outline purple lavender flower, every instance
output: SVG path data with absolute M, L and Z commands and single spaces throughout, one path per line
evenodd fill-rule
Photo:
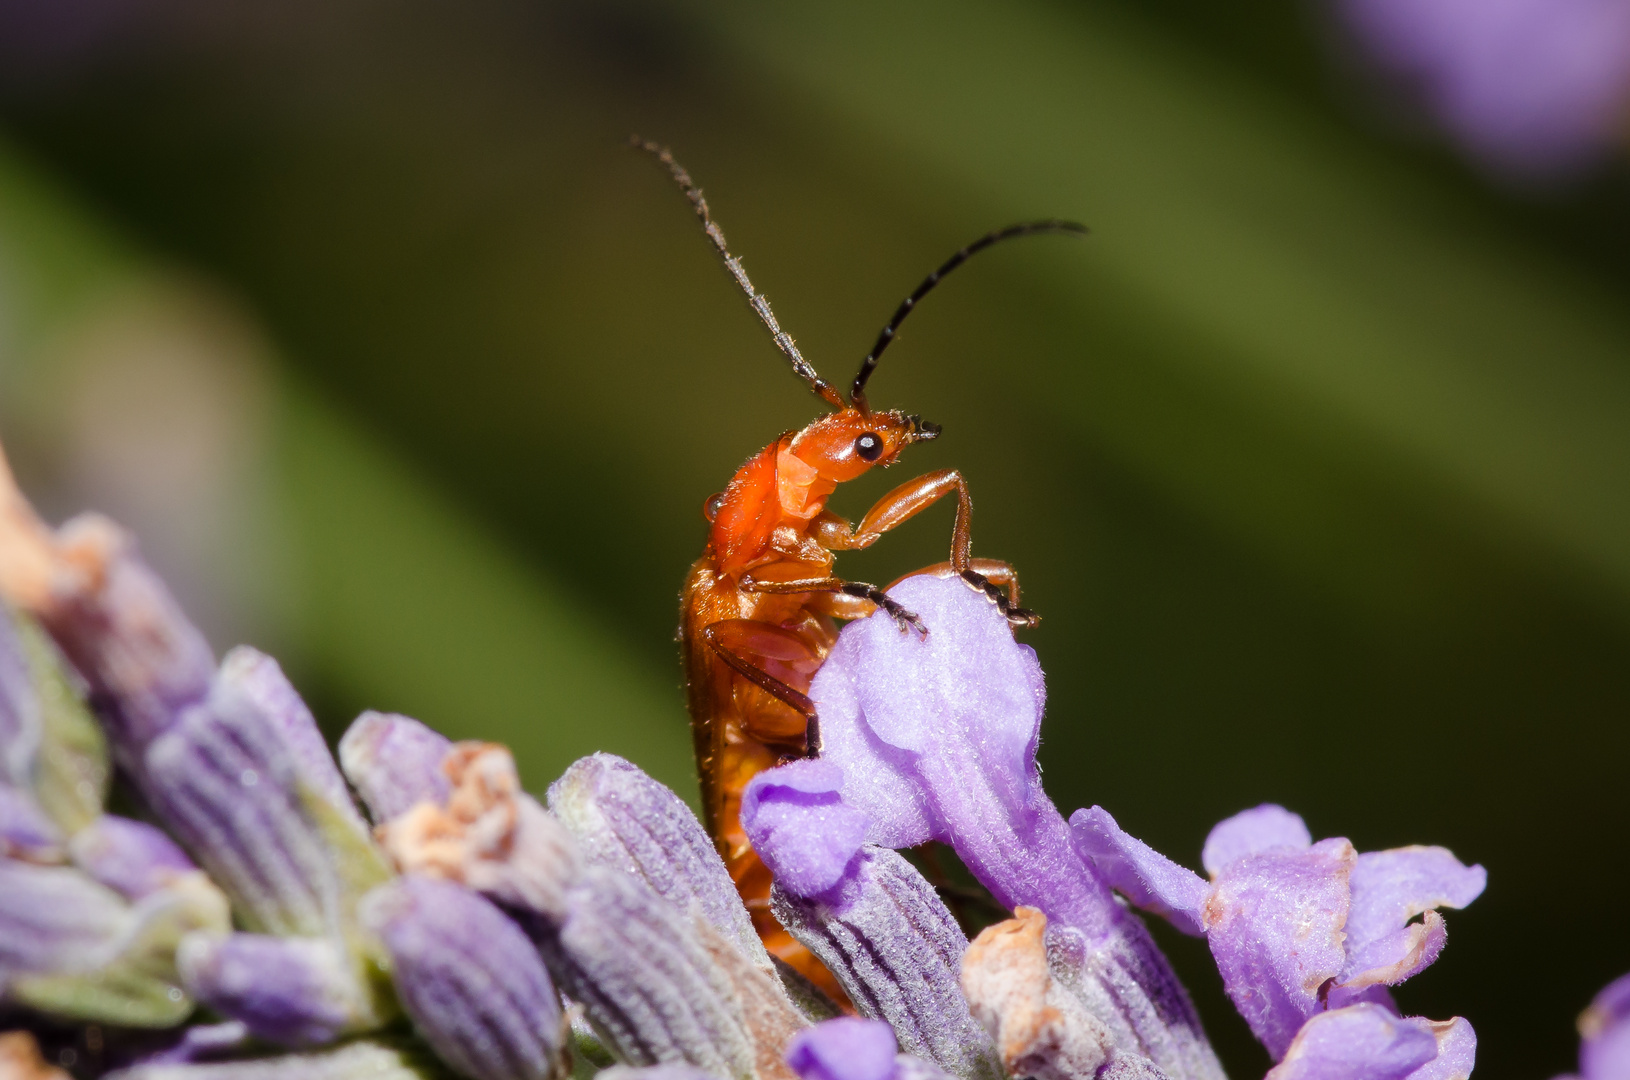
M 1266 1074 L 1265 1080 L 1463 1080 L 1472 1073 L 1477 1042 L 1468 1022 L 1459 1018 L 1439 1024 L 1419 1018 L 1401 1018 L 1381 1004 L 1363 1002 L 1315 1015 L 1304 1024 L 1278 1064 Z
M 1411 84 L 1437 119 L 1474 154 L 1500 170 L 1522 176 L 1544 176 L 1573 171 L 1596 157 L 1616 138 L 1630 92 L 1630 4 L 1622 0 L 1341 0 L 1340 13 L 1377 62 Z
M 927 638 L 899 633 L 889 619 L 862 619 L 847 626 L 809 690 L 820 711 L 820 757 L 843 770 L 843 802 L 866 815 L 869 841 L 888 847 L 914 846 L 930 839 L 948 843 L 992 894 L 1009 909 L 1030 905 L 1046 913 L 1052 938 L 1074 940 L 1060 951 L 1077 969 L 1069 982 L 1093 1014 L 1110 1029 L 1117 1044 L 1142 1054 L 1175 1078 L 1218 1078 L 1222 1074 L 1187 996 L 1139 920 L 1116 903 L 1106 882 L 1076 853 L 1067 824 L 1042 789 L 1034 758 L 1045 697 L 1042 673 L 1032 650 L 1016 643 L 1006 622 L 986 598 L 957 580 L 918 575 L 896 585 L 890 595 L 923 618 L 930 631 Z
M 1466 867 L 1443 848 L 1411 847 L 1359 855 L 1344 838 L 1312 842 L 1303 820 L 1279 806 L 1265 805 L 1224 820 L 1208 836 L 1202 859 L 1213 880 L 1208 883 L 1124 833 L 1101 807 L 1076 812 L 1071 824 L 1081 851 L 1134 904 L 1161 913 L 1186 933 L 1206 935 L 1232 1000 L 1276 1060 L 1283 1058 L 1311 1016 L 1361 1001 L 1392 1005 L 1385 989 L 1419 972 L 1437 958 L 1447 935 L 1438 907 L 1464 907 L 1483 891 L 1487 875 L 1480 866 Z
M 74 835 L 69 848 L 74 863 L 97 880 L 133 900 L 147 896 L 172 884 L 184 875 L 196 873 L 198 868 L 167 835 L 151 825 L 112 815 L 104 815 Z
M 1630 1075 L 1630 975 L 1625 975 L 1610 983 L 1598 993 L 1590 1005 L 1579 1017 L 1578 1024 L 1581 1040 L 1578 1077 L 1557 1080 L 1623 1080 Z
M 930 1062 L 899 1052 L 893 1030 L 882 1021 L 843 1017 L 826 1021 L 800 1033 L 788 1044 L 787 1062 L 802 1080 L 949 1080 L 947 1074 Z
M 143 1064 L 108 1074 L 103 1080 L 447 1080 L 447 1068 L 417 1045 L 379 1040 L 356 1040 L 322 1051 L 207 1063 L 179 1063 L 159 1062 Z
M 418 1031 L 444 1061 L 471 1080 L 539 1080 L 564 1073 L 564 1028 L 560 1000 L 542 962 L 523 932 L 488 900 L 458 884 L 410 875 L 374 891 L 363 902 L 363 921 L 382 938 L 391 959 L 393 980 L 398 996 Z
M 367 993 L 356 969 L 356 963 L 343 941 L 320 938 L 282 937 L 245 933 L 189 935 L 182 941 L 175 959 L 187 989 L 198 1000 L 220 1014 L 244 1023 L 252 1035 L 270 1042 L 291 1047 L 323 1045 L 347 1033 L 371 1030 L 383 1022 L 376 997 Z

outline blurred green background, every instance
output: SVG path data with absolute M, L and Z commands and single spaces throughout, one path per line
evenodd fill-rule
M 783 322 L 830 380 L 846 380 L 901 296 L 957 246 L 1008 220 L 1059 215 L 1091 223 L 1090 240 L 1030 239 L 983 255 L 922 305 L 873 381 L 873 401 L 942 422 L 946 436 L 835 498 L 852 517 L 906 475 L 955 464 L 974 487 L 976 553 L 1013 560 L 1046 624 L 1030 634 L 1051 680 L 1042 762 L 1060 808 L 1101 803 L 1130 831 L 1191 866 L 1212 823 L 1250 804 L 1278 800 L 1363 849 L 1436 842 L 1490 868 L 1490 891 L 1452 924 L 1444 960 L 1399 992 L 1406 1012 L 1471 1018 L 1480 1035 L 1479 1077 L 1540 1079 L 1573 1067 L 1575 1016 L 1601 984 L 1630 967 L 1630 418 L 1629 195 L 1619 169 L 1565 191 L 1515 193 L 1487 181 L 1428 140 L 1399 140 L 1336 70 L 1327 22 L 1297 0 L 1048 3 L 560 4 L 483 0 L 212 5 L 188 0 L 0 4 L 0 432 L 25 482 L 55 517 L 95 505 L 129 522 L 220 647 L 247 639 L 282 656 L 332 732 L 364 706 L 408 711 L 455 735 L 510 742 L 535 790 L 582 752 L 611 748 L 693 795 L 674 633 L 678 581 L 705 539 L 699 507 L 751 452 L 818 413 L 717 265 L 677 190 L 622 141 L 634 130 L 673 144 Z M 1224 998 L 1202 943 L 1163 934 L 1233 1075 L 1259 1076 L 1268 1063 Z M 846 575 L 880 581 L 945 556 L 948 506 L 839 564 Z

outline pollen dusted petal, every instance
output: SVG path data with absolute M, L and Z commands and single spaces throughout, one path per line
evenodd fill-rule
M 1078 851 L 1093 864 L 1107 882 L 1136 906 L 1163 916 L 1181 931 L 1195 936 L 1203 936 L 1202 908 L 1211 891 L 1211 885 L 1194 873 L 1168 859 L 1120 829 L 1112 817 L 1099 806 L 1078 810 L 1070 819 L 1072 834 Z

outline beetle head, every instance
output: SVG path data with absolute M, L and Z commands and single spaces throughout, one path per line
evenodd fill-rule
M 940 434 L 940 426 L 898 411 L 868 412 L 848 406 L 812 422 L 794 437 L 789 448 L 794 455 L 816 469 L 823 479 L 840 483 L 854 479 L 875 465 L 888 466 L 894 463 L 905 446 L 914 442 L 932 440 Z

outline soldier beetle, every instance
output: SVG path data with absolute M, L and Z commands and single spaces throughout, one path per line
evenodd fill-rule
M 770 873 L 754 852 L 739 822 L 740 798 L 751 777 L 781 760 L 818 751 L 818 719 L 807 689 L 837 637 L 835 621 L 861 618 L 883 610 L 904 632 L 929 633 L 919 619 L 874 585 L 833 575 L 834 552 L 861 549 L 947 495 L 957 497 L 950 558 L 915 573 L 955 576 L 986 594 L 1014 626 L 1034 626 L 1040 617 L 1019 606 L 1019 580 L 1011 565 L 970 556 L 971 499 L 966 481 L 955 468 L 933 471 L 890 490 L 855 525 L 825 508 L 836 487 L 876 467 L 891 467 L 907 445 L 939 437 L 940 427 L 897 410 L 873 411 L 865 386 L 905 317 L 940 280 L 974 254 L 1006 239 L 1041 232 L 1086 233 L 1085 226 L 1059 219 L 1023 223 L 996 230 L 956 252 L 903 301 L 882 331 L 851 384 L 848 401 L 807 362 L 732 254 L 699 188 L 667 148 L 635 137 L 633 145 L 657 157 L 683 190 L 727 269 L 798 375 L 833 411 L 795 432 L 785 432 L 741 466 L 724 490 L 707 499 L 702 509 L 710 528 L 706 550 L 692 566 L 682 587 L 680 629 L 689 707 L 706 823 L 768 949 L 841 1001 L 843 994 L 824 967 L 776 923 L 769 909 Z

